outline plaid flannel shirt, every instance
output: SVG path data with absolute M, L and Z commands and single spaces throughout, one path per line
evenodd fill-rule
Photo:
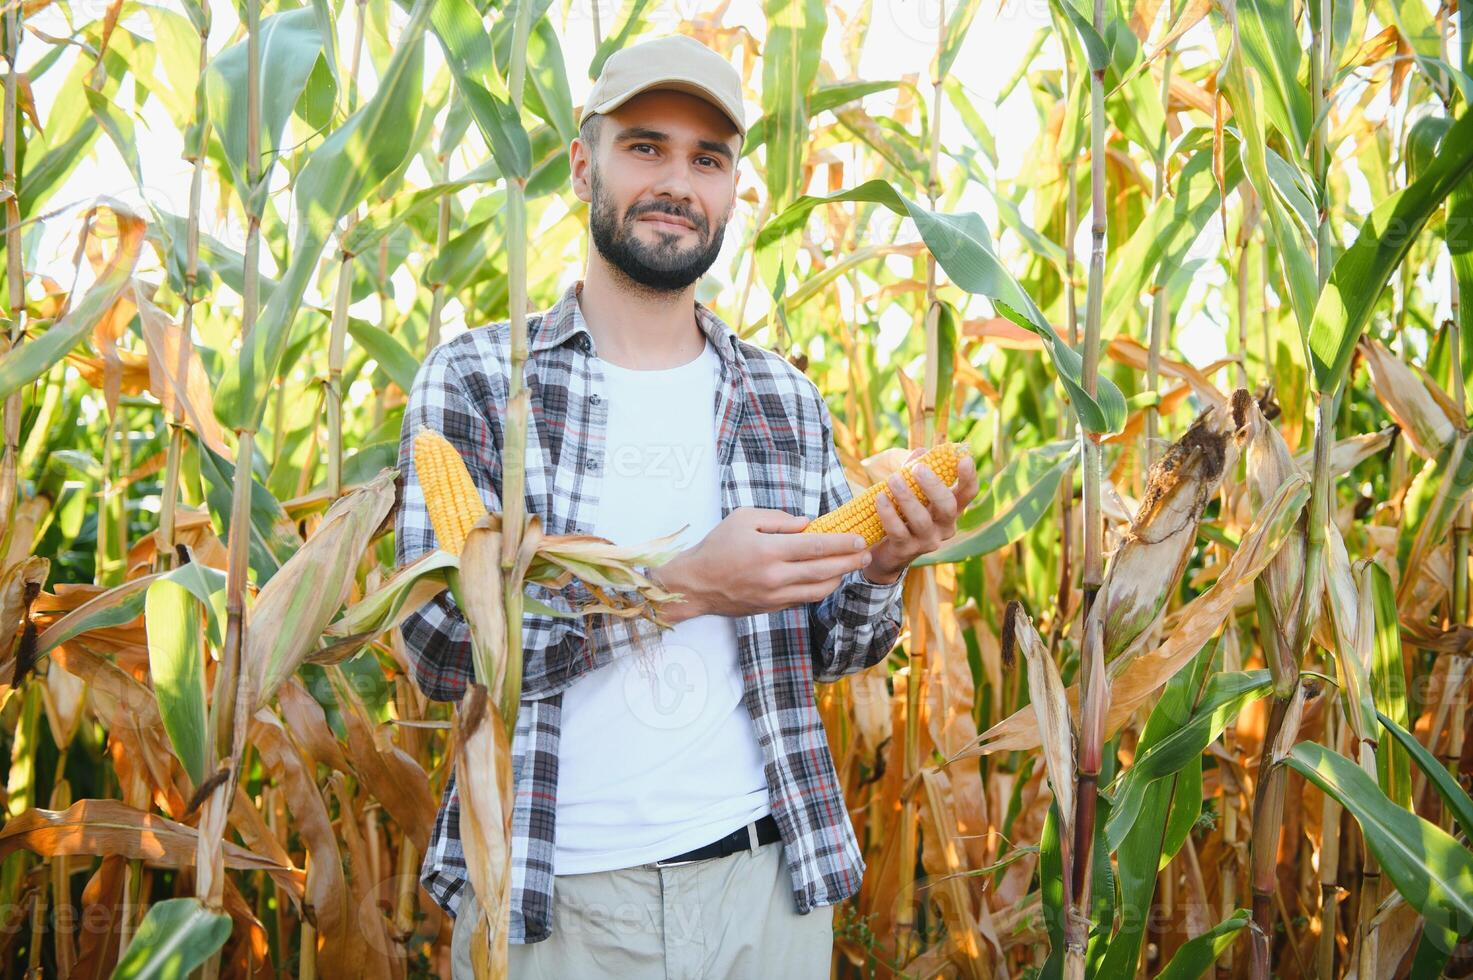
M 749 709 L 765 761 L 772 811 L 784 842 L 798 912 L 840 901 L 858 891 L 864 867 L 815 700 L 814 681 L 830 681 L 881 662 L 901 631 L 901 584 L 874 584 L 854 570 L 823 601 L 736 619 L 738 653 Z M 720 356 L 721 374 L 714 405 L 723 517 L 737 507 L 773 508 L 812 518 L 837 507 L 853 496 L 834 448 L 830 412 L 814 384 L 782 357 L 746 342 L 702 304 L 694 304 L 698 323 Z M 602 614 L 562 617 L 525 615 L 523 691 L 512 748 L 515 797 L 513 810 L 511 942 L 535 942 L 550 936 L 561 694 L 576 677 L 630 651 L 660 631 L 650 623 Z M 548 312 L 529 314 L 525 378 L 532 406 L 526 449 L 525 504 L 551 534 L 589 533 L 597 513 L 608 408 L 600 365 L 578 303 L 579 279 Z M 437 547 L 413 464 L 412 437 L 422 424 L 443 434 L 461 453 L 488 510 L 500 513 L 501 457 L 509 372 L 509 327 L 506 321 L 466 332 L 434 348 L 417 373 L 403 418 L 398 463 L 405 484 L 396 521 L 396 560 L 401 567 Z M 431 700 L 459 700 L 473 676 L 468 625 L 446 590 L 411 614 L 400 624 L 415 682 Z M 422 885 L 448 913 L 456 914 L 467 875 L 452 771 L 421 869 Z M 530 585 L 527 594 L 559 610 L 572 611 L 595 598 L 576 579 L 561 591 Z

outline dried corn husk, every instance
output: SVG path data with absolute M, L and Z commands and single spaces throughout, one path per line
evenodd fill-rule
M 1150 469 L 1145 496 L 1118 549 L 1113 556 L 1103 584 L 1089 617 L 1102 623 L 1105 662 L 1111 662 L 1127 650 L 1154 623 L 1179 582 L 1194 545 L 1202 512 L 1217 491 L 1224 471 L 1236 461 L 1236 447 L 1230 437 L 1234 429 L 1232 411 L 1225 405 L 1205 411 Z
M 1018 601 L 1012 601 L 1007 607 L 1003 628 L 1005 656 L 1010 660 L 1012 651 L 1021 651 L 1026 665 L 1028 689 L 1033 713 L 1041 734 L 1048 780 L 1058 805 L 1061 841 L 1072 840 L 1075 779 L 1075 736 L 1071 725 L 1069 703 L 1057 667 L 1032 622 Z
M 1454 422 L 1421 378 L 1377 340 L 1364 336 L 1360 342 L 1360 349 L 1370 372 L 1371 380 L 1378 399 L 1401 428 L 1415 451 L 1426 459 L 1434 458 L 1453 437 L 1456 431 Z
M 1119 729 L 1143 703 L 1193 657 L 1233 610 L 1236 597 L 1249 587 L 1274 556 L 1287 543 L 1309 496 L 1308 478 L 1301 474 L 1292 477 L 1256 516 L 1217 582 L 1182 609 L 1159 649 L 1142 656 L 1119 662 L 1111 686 L 1111 702 L 1105 729 L 1107 735 Z M 1040 729 L 1031 708 L 1024 707 L 986 730 L 969 748 L 947 760 L 946 764 L 999 751 L 1027 751 L 1041 745 Z M 1066 692 L 1072 705 L 1078 702 L 1078 683 Z
M 453 723 L 452 740 L 455 747 L 456 786 L 460 808 L 460 833 L 466 857 L 467 871 L 475 896 L 477 920 L 473 928 L 472 955 L 477 977 L 505 977 L 510 907 L 512 785 L 510 746 L 500 717 L 483 684 L 469 684 Z
M 1266 621 L 1261 623 L 1266 658 L 1277 682 L 1283 681 L 1285 694 L 1289 680 L 1297 671 L 1292 662 L 1298 643 L 1304 588 L 1306 517 L 1302 515 L 1288 544 L 1277 552 L 1255 584 L 1255 591 Z M 1303 477 L 1305 472 L 1294 459 L 1282 435 L 1265 417 L 1255 399 L 1234 397 L 1234 410 L 1237 422 L 1236 441 L 1244 447 L 1251 512 L 1257 513 L 1290 479 Z

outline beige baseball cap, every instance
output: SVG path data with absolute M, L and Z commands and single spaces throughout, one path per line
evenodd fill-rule
M 744 139 L 746 134 L 740 77 L 736 69 L 719 54 L 695 39 L 684 35 L 671 35 L 642 42 L 615 52 L 608 57 L 579 115 L 579 127 L 590 114 L 609 112 L 641 92 L 656 88 L 677 90 L 703 98 L 722 110 L 732 121 Z

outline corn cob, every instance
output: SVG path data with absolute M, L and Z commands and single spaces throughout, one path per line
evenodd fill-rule
M 430 520 L 441 549 L 458 556 L 471 529 L 480 518 L 488 513 L 460 454 L 442 435 L 422 425 L 414 438 L 413 461 L 426 504 Z
M 855 533 L 863 535 L 867 546 L 873 545 L 884 537 L 886 533 L 877 510 L 877 496 L 883 490 L 894 504 L 895 498 L 883 481 L 873 485 L 838 508 L 812 521 L 803 529 L 804 533 Z M 944 484 L 952 486 L 957 478 L 959 462 L 967 449 L 962 443 L 942 443 L 929 450 L 920 458 L 902 467 L 901 474 L 921 504 L 929 504 L 927 496 L 912 472 L 915 467 L 924 464 L 933 471 Z

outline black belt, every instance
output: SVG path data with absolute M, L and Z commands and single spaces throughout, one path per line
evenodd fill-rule
M 718 840 L 675 856 L 655 862 L 661 866 L 727 856 L 744 850 L 753 850 L 748 828 L 754 825 L 747 824 Z M 769 813 L 755 821 L 756 840 L 758 845 L 780 841 L 780 834 L 774 819 Z

